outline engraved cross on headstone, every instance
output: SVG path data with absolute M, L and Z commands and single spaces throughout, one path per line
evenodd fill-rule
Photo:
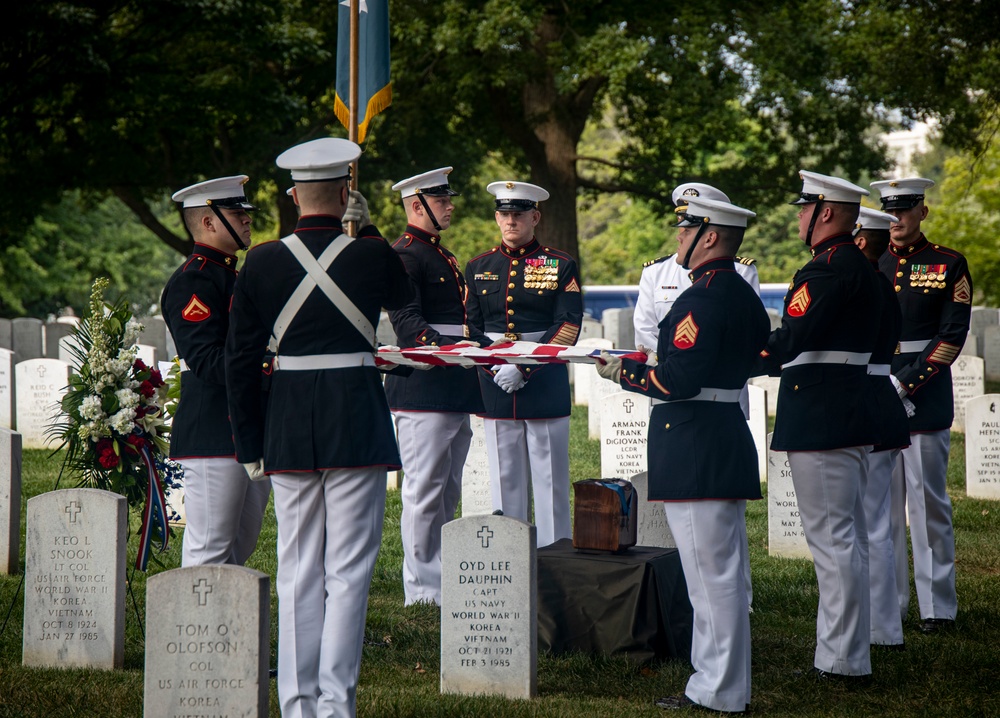
M 630 414 L 631 410 L 635 403 L 629 397 L 623 404 L 626 410 L 626 414 Z
M 77 514 L 79 514 L 82 509 L 78 501 L 71 501 L 63 511 L 68 514 L 70 518 L 70 523 L 76 523 L 77 519 Z
M 482 548 L 489 548 L 489 544 L 490 538 L 492 538 L 494 534 L 487 526 L 482 526 L 481 530 L 477 532 L 477 536 L 482 540 Z
M 47 370 L 45 366 L 41 365 L 37 367 L 37 373 L 39 377 L 40 378 L 44 378 L 44 376 Z
M 198 594 L 198 605 L 203 606 L 207 605 L 207 595 L 212 592 L 213 588 L 212 587 L 205 578 L 201 578 L 193 587 L 193 593 Z

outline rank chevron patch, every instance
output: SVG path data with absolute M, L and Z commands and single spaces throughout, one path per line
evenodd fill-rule
M 690 311 L 687 316 L 678 323 L 675 330 L 673 341 L 674 346 L 682 350 L 688 349 L 694 346 L 696 342 L 699 330 L 698 326 L 695 322 Z
M 971 287 L 967 276 L 963 276 L 954 284 L 953 295 L 953 301 L 957 303 L 971 304 Z
M 198 322 L 203 321 L 211 316 L 211 309 L 199 299 L 194 293 L 182 312 L 182 317 L 186 320 L 193 322 Z
M 797 317 L 803 316 L 808 309 L 811 299 L 808 289 L 808 282 L 806 282 L 794 294 L 788 304 L 787 311 L 790 316 Z

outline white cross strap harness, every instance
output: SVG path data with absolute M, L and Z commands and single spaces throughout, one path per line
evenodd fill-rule
M 342 233 L 326 247 L 319 257 L 315 258 L 296 235 L 292 234 L 280 239 L 307 273 L 279 313 L 273 329 L 274 345 L 278 349 L 284 334 L 314 289 L 319 288 L 374 349 L 376 342 L 375 328 L 326 272 L 339 254 L 355 239 Z M 349 361 L 341 361 L 345 355 L 318 355 L 307 357 L 276 357 L 275 369 L 294 370 L 337 368 L 348 366 L 369 365 L 359 356 L 368 352 L 351 353 Z

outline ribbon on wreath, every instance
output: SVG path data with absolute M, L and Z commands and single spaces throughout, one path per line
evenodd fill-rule
M 135 567 L 141 571 L 146 571 L 153 539 L 154 526 L 158 529 L 160 537 L 160 553 L 168 548 L 169 532 L 167 521 L 166 501 L 162 486 L 149 445 L 147 444 L 140 449 L 140 454 L 147 470 L 148 483 L 139 540 L 138 550 Z

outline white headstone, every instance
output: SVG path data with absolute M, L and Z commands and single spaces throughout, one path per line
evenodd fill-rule
M 156 356 L 172 360 L 173 354 L 168 354 L 167 330 L 165 320 L 160 316 L 145 317 L 140 320 L 144 327 L 139 339 L 142 344 L 151 346 L 156 348 Z M 146 364 L 150 366 L 156 366 L 147 361 Z
M 623 308 L 614 308 L 605 310 L 602 314 L 601 322 L 603 326 L 603 337 L 613 342 L 615 348 L 622 349 L 630 349 L 635 347 L 633 322 L 634 310 L 628 307 Z
M 971 498 L 1000 499 L 1000 394 L 987 394 L 969 400 L 965 405 L 966 421 L 966 467 L 967 495 Z
M 69 378 L 69 368 L 67 364 L 56 359 L 32 359 L 15 365 L 16 407 L 16 427 L 21 434 L 24 448 L 54 448 L 60 442 L 47 434 L 50 426 L 60 420 L 61 414 L 60 403 L 66 392 Z
M 396 345 L 396 336 L 387 312 L 383 311 L 380 314 L 376 330 L 376 339 L 380 345 L 385 345 L 392 346 Z
M 584 316 L 581 325 L 578 344 L 583 340 L 599 338 L 603 338 L 603 326 L 601 322 L 589 316 Z
M 11 429 L 15 428 L 14 420 L 15 416 L 15 389 L 14 354 L 12 350 L 0 348 L 0 428 Z
M 1000 381 L 1000 325 L 992 325 L 984 328 L 983 355 L 985 366 L 985 378 L 990 381 Z
M 127 505 L 125 498 L 115 493 L 93 489 L 67 489 L 40 494 L 27 501 L 26 561 L 23 648 L 23 665 L 28 666 L 122 668 L 124 654 L 124 630 Z
M 591 385 L 592 381 L 597 374 L 594 365 L 589 363 L 574 363 L 574 396 L 573 403 L 579 405 L 588 405 Z M 602 338 L 588 338 L 577 341 L 577 346 L 608 350 L 613 348 L 610 341 Z
M 469 418 L 473 434 L 463 471 L 462 484 L 461 513 L 463 517 L 479 515 L 487 515 L 492 513 L 491 485 L 483 419 L 474 415 Z
M 965 431 L 965 403 L 970 399 L 981 395 L 985 392 L 984 371 L 984 359 L 974 356 L 960 355 L 951 367 L 953 388 L 954 416 L 952 431 L 961 432 Z
M 457 519 L 442 527 L 442 582 L 440 688 L 442 693 L 500 695 L 515 699 L 534 698 L 537 688 L 537 563 L 534 526 L 509 517 L 491 515 Z
M 269 607 L 269 577 L 265 574 L 242 566 L 215 565 L 180 568 L 163 572 L 149 578 L 146 584 L 146 622 L 143 718 L 175 718 L 179 716 L 232 716 L 266 718 L 269 714 L 269 660 L 270 654 Z
M 63 359 L 60 349 L 62 340 L 73 334 L 75 328 L 72 324 L 68 324 L 64 322 L 54 321 L 44 325 L 45 341 L 45 356 L 49 358 Z
M 602 398 L 599 405 L 601 453 L 601 477 L 627 479 L 636 474 L 647 470 L 647 439 L 650 409 L 650 398 L 629 392 L 618 391 Z
M 768 315 L 771 331 L 780 328 L 782 321 L 782 314 L 775 309 L 767 308 L 766 311 Z
M 768 479 L 767 483 L 769 555 L 790 558 L 813 558 L 807 544 L 798 509 L 796 496 L 786 452 L 768 450 Z M 772 435 L 768 434 L 768 446 L 770 446 Z
M 979 356 L 980 354 L 978 347 L 978 337 L 972 334 L 968 334 L 965 342 L 960 353 L 960 354 L 964 355 Z
M 985 347 L 985 331 L 987 327 L 1000 324 L 1000 312 L 997 308 L 985 307 L 972 307 L 970 317 L 970 334 L 977 337 L 978 348 L 982 351 Z
M 80 346 L 78 339 L 73 335 L 69 335 L 59 339 L 58 352 L 58 359 L 66 363 L 75 371 L 79 369 L 79 361 L 71 349 L 76 346 Z
M 21 487 L 21 470 L 22 464 L 21 435 L 5 428 L 0 428 L 0 574 L 13 574 L 19 572 Z
M 607 397 L 622 392 L 622 388 L 618 382 L 606 379 L 597 374 L 595 365 L 589 365 L 593 371 L 589 373 L 591 384 L 588 400 L 588 439 L 601 439 L 601 403 Z
M 157 367 L 157 349 L 154 345 L 141 344 L 137 344 L 137 358 L 142 360 L 145 365 L 149 367 Z
M 750 415 L 748 420 L 748 424 L 757 451 L 760 480 L 767 481 L 767 391 L 762 387 L 752 384 L 748 384 L 749 406 Z
M 750 379 L 750 384 L 763 388 L 766 392 L 767 402 L 767 414 L 773 416 L 776 412 L 777 399 L 780 382 L 780 377 L 758 376 Z
M 629 477 L 637 493 L 637 546 L 645 546 L 675 548 L 676 544 L 666 520 L 662 502 L 648 500 L 648 472 L 644 471 Z

